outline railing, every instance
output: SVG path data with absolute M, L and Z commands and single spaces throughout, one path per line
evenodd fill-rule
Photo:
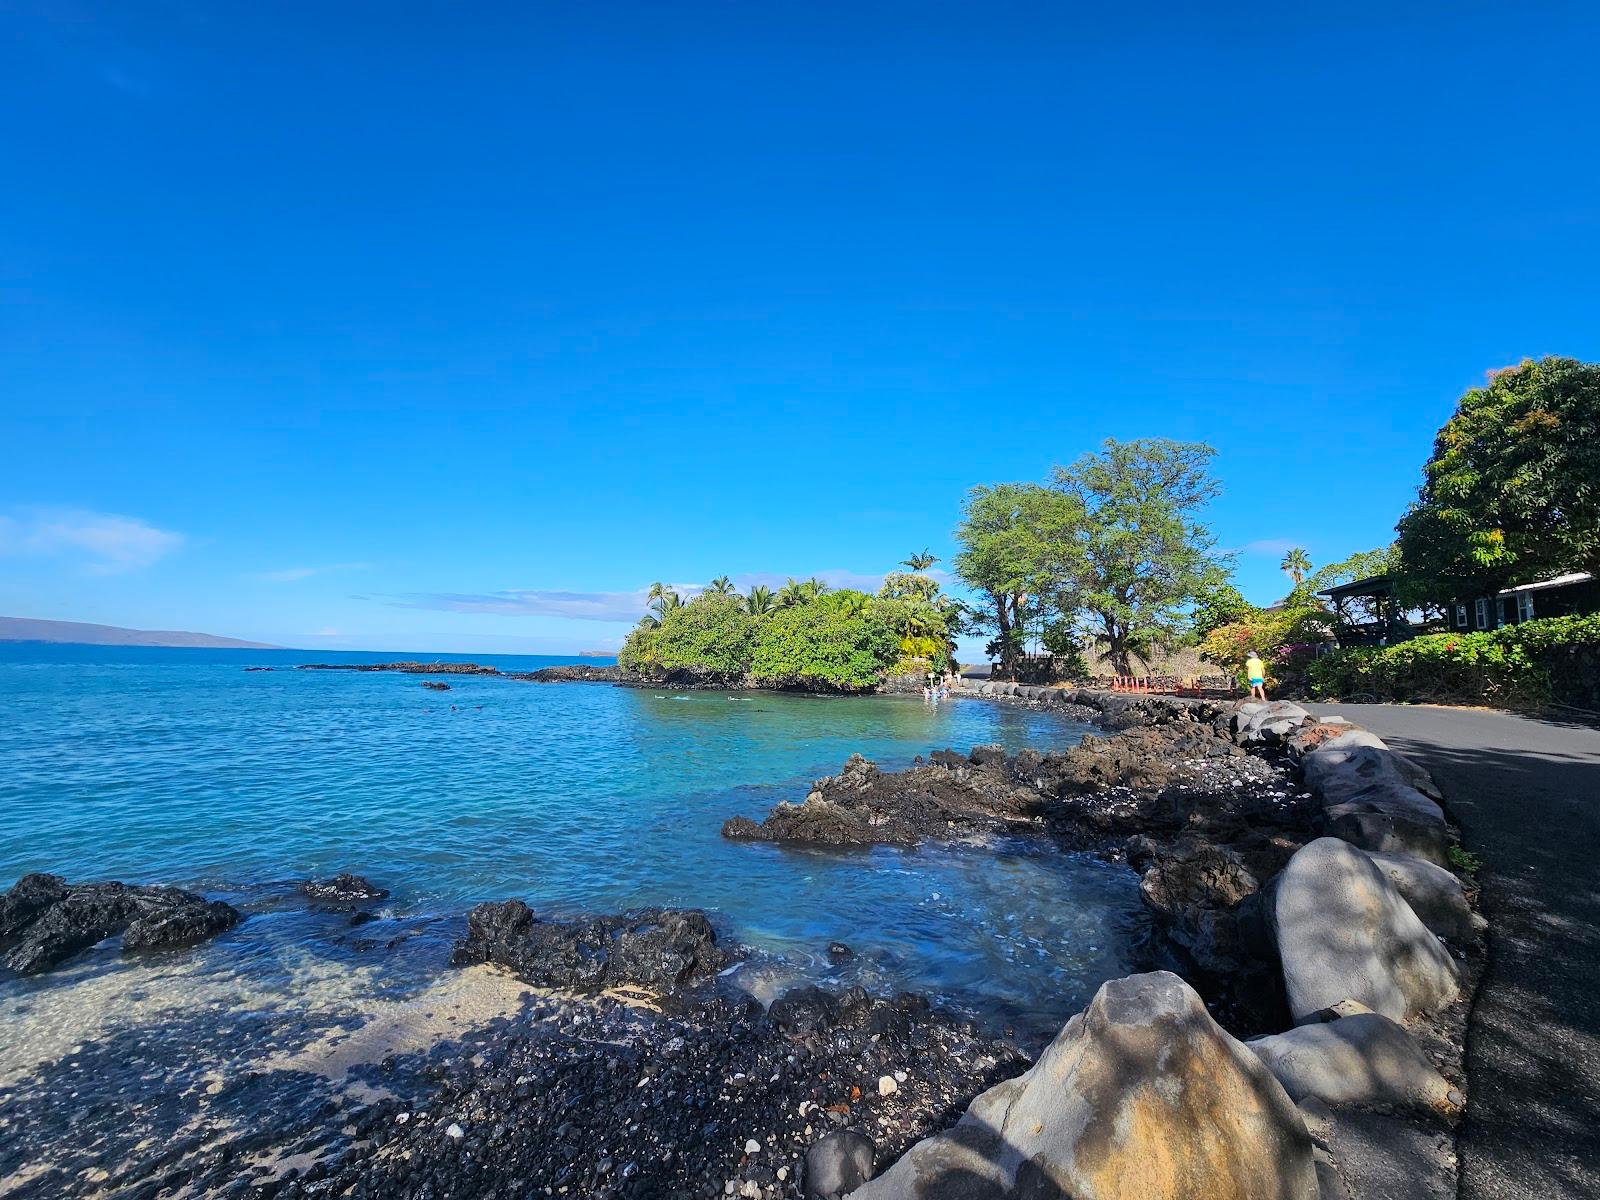
M 1238 689 L 1236 683 L 1225 676 L 1188 677 L 1181 680 L 1174 676 L 1142 675 L 1116 675 L 1095 680 L 1097 685 L 1113 692 L 1139 694 L 1159 694 L 1195 697 L 1232 696 Z

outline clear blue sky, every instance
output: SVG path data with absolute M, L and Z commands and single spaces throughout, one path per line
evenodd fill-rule
M 1109 437 L 1160 435 L 1211 442 L 1227 491 L 1212 517 L 1253 600 L 1278 596 L 1282 548 L 1301 543 L 1319 563 L 1388 541 L 1439 423 L 1485 370 L 1546 352 L 1600 358 L 1600 19 L 1593 4 L 1103 5 L 114 3 L 50 0 L 0 10 L 0 613 L 216 632 L 296 645 L 546 652 L 615 645 L 642 586 L 730 575 L 874 576 L 923 545 L 947 556 L 962 492 L 974 483 L 1036 478 Z

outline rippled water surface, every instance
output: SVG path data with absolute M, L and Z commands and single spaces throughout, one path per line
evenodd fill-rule
M 1127 870 L 1025 844 L 828 853 L 724 842 L 719 826 L 735 813 L 758 817 L 858 751 L 891 768 L 931 749 L 1000 742 L 1011 748 L 1072 744 L 1085 729 L 1058 716 L 964 700 L 930 708 L 917 698 L 835 699 L 766 694 L 683 693 L 451 676 L 449 692 L 425 691 L 416 675 L 293 671 L 311 652 L 202 651 L 0 646 L 0 686 L 8 716 L 0 725 L 1 887 L 28 870 L 50 870 L 71 878 L 177 883 L 230 899 L 250 914 L 244 925 L 193 956 L 282 977 L 287 989 L 303 960 L 325 966 L 351 940 L 292 900 L 290 881 L 350 869 L 394 890 L 379 915 L 428 950 L 383 960 L 392 986 L 422 986 L 441 971 L 444 947 L 471 903 L 517 895 L 548 912 L 604 911 L 645 904 L 708 908 L 727 932 L 764 952 L 750 982 L 758 990 L 800 975 L 927 991 L 983 1016 L 1051 1024 L 1078 1008 L 1100 980 L 1123 971 L 1140 922 L 1136 882 Z M 858 951 L 848 966 L 831 965 L 822 950 L 836 939 Z M 0 1003 L 23 987 L 36 1005 L 39 986 L 0 982 Z M 556 660 L 498 659 L 504 669 L 529 669 Z M 101 953 L 105 972 L 134 970 Z M 342 655 L 332 661 L 375 661 L 394 656 Z

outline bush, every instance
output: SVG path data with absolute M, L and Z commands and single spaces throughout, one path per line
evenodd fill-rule
M 1317 660 L 1309 670 L 1310 687 L 1318 698 L 1370 695 L 1384 700 L 1488 703 L 1521 709 L 1559 701 L 1586 707 L 1596 703 L 1600 687 L 1595 666 L 1600 660 L 1600 614 L 1535 620 L 1489 631 L 1427 635 L 1382 648 L 1354 648 L 1330 653 Z
M 654 664 L 665 669 L 695 669 L 730 676 L 742 676 L 749 665 L 757 627 L 757 621 L 747 614 L 737 597 L 710 592 L 697 596 L 682 607 L 669 611 L 653 635 Z
M 1302 686 L 1318 645 L 1331 639 L 1331 615 L 1319 607 L 1308 605 L 1270 610 L 1257 610 L 1246 619 L 1217 627 L 1206 634 L 1200 646 L 1203 657 L 1240 682 L 1244 683 L 1243 665 L 1251 648 L 1259 652 L 1268 668 L 1267 685 L 1271 688 L 1298 688 Z
M 839 592 L 827 594 L 811 602 L 784 608 L 762 621 L 755 640 L 750 670 L 760 686 L 853 691 L 866 691 L 876 687 L 899 654 L 899 637 L 872 603 L 860 604 L 860 593 Z

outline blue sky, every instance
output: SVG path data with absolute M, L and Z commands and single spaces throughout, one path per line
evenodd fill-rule
M 1301 543 L 1319 563 L 1386 542 L 1453 400 L 1492 368 L 1546 352 L 1600 358 L 1600 84 L 1591 59 L 1600 23 L 1591 4 L 1249 6 L 917 5 L 81 4 L 54 0 L 0 10 L 0 613 L 221 633 L 307 647 L 562 652 L 615 645 L 648 582 L 817 574 L 870 579 L 923 545 L 947 557 L 962 493 L 974 483 L 1037 478 L 1109 437 L 1162 436 L 1209 441 L 1227 491 L 1211 516 L 1253 600 L 1278 596 L 1282 548 Z

